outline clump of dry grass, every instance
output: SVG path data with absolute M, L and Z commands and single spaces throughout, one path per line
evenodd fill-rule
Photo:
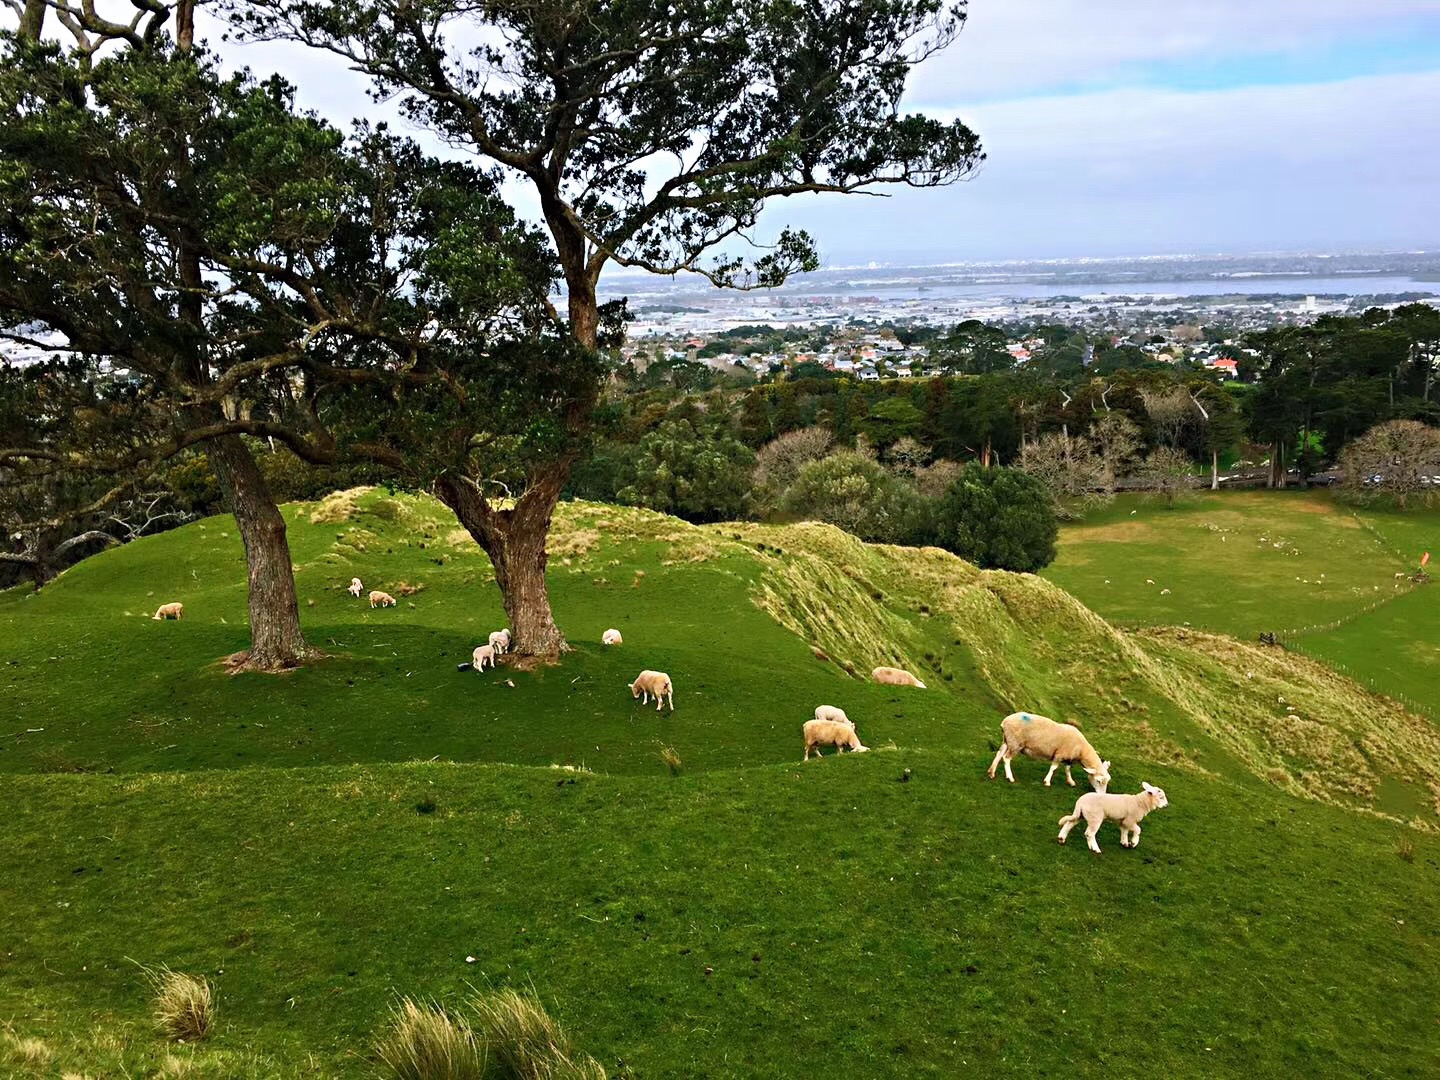
M 54 1059 L 54 1052 L 42 1039 L 31 1037 L 22 1038 L 13 1034 L 7 1034 L 6 1039 L 8 1043 L 8 1056 L 14 1064 L 35 1071 L 44 1069 Z
M 470 1000 L 489 1058 L 489 1076 L 499 1080 L 605 1080 L 607 1073 L 598 1062 L 574 1047 L 568 1035 L 554 1018 L 549 1015 L 534 993 L 508 988 L 475 996 Z
M 677 750 L 669 745 L 660 749 L 658 756 L 669 772 L 673 776 L 679 775 L 683 767 L 683 762 Z
M 550 556 L 583 556 L 599 544 L 600 534 L 596 529 L 577 528 L 572 530 L 552 532 L 547 545 Z
M 482 1080 L 487 1074 L 485 1048 L 463 1017 L 452 1017 L 439 1004 L 419 1002 L 404 996 L 392 1009 L 389 1025 L 377 1041 L 376 1051 L 388 1074 L 398 1080 Z
M 314 507 L 309 516 L 310 524 L 337 524 L 351 520 L 356 511 L 358 499 L 373 488 L 363 486 L 334 492 L 326 496 Z
M 158 968 L 141 967 L 152 987 L 152 1016 L 167 1038 L 179 1042 L 192 1042 L 204 1039 L 213 1025 L 215 1009 L 212 988 L 204 977 L 175 971 L 164 965 Z
M 1396 856 L 1406 863 L 1413 863 L 1415 852 L 1415 847 L 1413 839 L 1404 835 L 1397 837 L 1395 846 Z

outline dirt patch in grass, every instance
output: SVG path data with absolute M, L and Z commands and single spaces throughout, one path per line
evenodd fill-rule
M 1139 539 L 1153 535 L 1153 530 L 1147 523 L 1138 521 L 1127 521 L 1106 525 L 1081 526 L 1072 531 L 1062 532 L 1060 541 L 1081 544 L 1098 541 L 1103 542 L 1125 542 Z

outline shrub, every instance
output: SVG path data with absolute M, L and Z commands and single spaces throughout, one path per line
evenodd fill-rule
M 756 454 L 755 484 L 757 489 L 771 502 L 777 501 L 796 479 L 804 466 L 824 457 L 832 442 L 832 436 L 828 428 L 817 426 L 789 432 L 764 445 Z
M 782 501 L 784 508 L 801 516 L 830 523 L 868 541 L 894 543 L 927 543 L 931 529 L 929 507 L 913 486 L 895 476 L 870 458 L 852 451 L 842 451 L 804 466 Z
M 983 567 L 1029 572 L 1039 570 L 1053 560 L 1058 529 L 1050 493 L 1038 480 L 1017 469 L 998 467 L 987 468 L 974 463 L 967 465 L 941 501 L 936 513 L 935 532 L 937 544 Z
M 176 1042 L 193 1042 L 204 1038 L 213 1025 L 214 1007 L 211 987 L 205 978 L 175 971 L 163 966 L 157 969 L 143 968 L 153 990 L 152 1014 L 166 1037 Z
M 634 481 L 617 494 L 623 502 L 673 514 L 697 522 L 733 519 L 743 516 L 749 505 L 754 453 L 724 430 L 710 431 L 698 429 L 690 420 L 669 420 L 640 441 L 634 464 Z
M 484 1048 L 475 1038 L 473 1031 L 463 1018 L 453 1018 L 437 1004 L 424 1004 L 405 996 L 393 1009 L 389 1027 L 377 1041 L 376 1050 L 389 1075 L 399 1080 L 484 1080 L 487 1062 Z

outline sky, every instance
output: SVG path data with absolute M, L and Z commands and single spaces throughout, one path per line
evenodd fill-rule
M 828 265 L 876 262 L 936 262 L 1156 254 L 1405 250 L 1440 247 L 1440 0 L 971 0 L 967 25 L 955 44 L 914 71 L 903 109 L 963 121 L 980 134 L 988 160 L 973 179 L 942 189 L 893 189 L 890 198 L 808 196 L 776 201 L 764 211 L 762 234 L 790 225 L 811 231 Z M 274 44 L 231 46 L 220 51 L 258 71 L 279 70 L 299 85 L 301 102 L 338 121 L 377 110 L 364 96 L 364 81 L 335 61 Z

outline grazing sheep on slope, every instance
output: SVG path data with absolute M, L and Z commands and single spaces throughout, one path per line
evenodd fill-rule
M 488 644 L 475 647 L 472 656 L 472 668 L 478 672 L 483 672 L 487 661 L 492 670 L 495 666 L 495 648 Z
M 369 592 L 369 604 L 372 609 L 378 606 L 395 606 L 396 602 L 395 598 L 386 592 L 377 590 Z
M 909 672 L 902 669 L 885 666 L 880 666 L 872 670 L 872 680 L 879 684 L 899 686 L 908 686 L 920 688 L 926 688 L 925 684 Z
M 1049 718 L 1026 712 L 1017 712 L 1002 719 L 1002 744 L 988 770 L 988 776 L 993 780 L 998 767 L 1003 763 L 1007 780 L 1015 782 L 1010 762 L 1014 757 L 1022 755 L 1052 762 L 1044 780 L 1048 787 L 1055 772 L 1060 765 L 1065 765 L 1067 785 L 1076 786 L 1070 770 L 1072 763 L 1079 762 L 1089 776 L 1095 791 L 1104 793 L 1110 779 L 1108 761 L 1102 761 L 1084 735 L 1073 725 L 1058 723 Z
M 164 620 L 172 618 L 179 621 L 183 616 L 183 604 L 178 602 L 173 602 L 161 605 L 152 617 L 153 620 Z
M 829 705 L 819 705 L 815 710 L 814 719 L 818 721 L 829 721 L 853 725 L 853 721 L 849 719 L 843 709 Z
M 635 681 L 629 685 L 633 698 L 644 696 L 641 704 L 648 704 L 649 697 L 653 695 L 657 701 L 658 712 L 668 697 L 671 712 L 674 712 L 673 697 L 673 684 L 668 674 L 647 669 L 641 672 Z
M 853 752 L 867 752 L 869 748 L 861 744 L 853 723 L 818 719 L 813 719 L 803 724 L 804 742 L 804 760 L 808 761 L 812 751 L 821 756 L 819 747 L 830 745 L 836 746 L 838 752 L 843 752 L 847 749 Z
M 488 642 L 496 655 L 502 655 L 508 651 L 512 640 L 510 632 L 508 628 L 493 632 L 489 635 Z
M 358 577 L 353 577 L 349 586 L 348 590 L 353 597 L 358 599 L 363 591 L 363 585 L 361 581 Z
M 1101 851 L 1096 841 L 1096 834 L 1103 823 L 1108 820 L 1119 822 L 1122 847 L 1137 848 L 1141 829 L 1139 822 L 1151 811 L 1169 806 L 1165 791 L 1142 782 L 1142 792 L 1135 794 L 1109 794 L 1090 792 L 1079 797 L 1071 814 L 1058 820 L 1061 827 L 1058 837 L 1059 843 L 1064 844 L 1071 829 L 1082 817 L 1087 821 L 1086 837 L 1089 848 L 1097 854 Z
M 608 646 L 623 644 L 623 639 L 621 633 L 618 629 L 611 628 L 604 631 L 602 638 L 602 644 Z

